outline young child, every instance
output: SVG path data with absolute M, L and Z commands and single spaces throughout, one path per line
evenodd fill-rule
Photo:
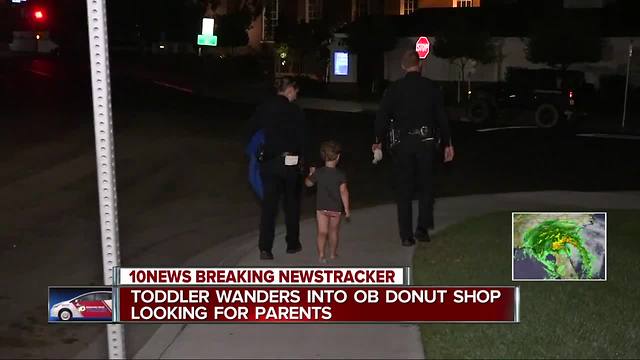
M 341 170 L 336 168 L 340 158 L 341 148 L 339 144 L 333 141 L 329 141 L 321 143 L 320 155 L 326 166 L 316 169 L 311 167 L 309 176 L 305 180 L 306 186 L 311 187 L 317 184 L 317 201 L 316 208 L 317 228 L 318 232 L 317 237 L 317 246 L 320 263 L 326 263 L 325 250 L 328 240 L 330 251 L 330 258 L 334 259 L 338 256 L 337 251 L 339 236 L 339 229 L 343 210 L 346 219 L 350 219 L 349 195 L 345 173 Z

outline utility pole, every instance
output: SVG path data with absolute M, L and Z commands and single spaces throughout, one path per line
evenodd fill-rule
M 623 111 L 622 123 L 622 127 L 624 130 L 626 120 L 628 100 L 629 84 L 630 72 L 631 62 L 633 54 L 633 40 L 630 40 L 629 44 L 628 57 L 626 77 L 625 88 L 625 93 Z

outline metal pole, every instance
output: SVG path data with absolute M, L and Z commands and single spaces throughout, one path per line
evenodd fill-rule
M 622 127 L 624 130 L 626 121 L 627 109 L 628 95 L 629 87 L 629 83 L 630 71 L 631 61 L 633 54 L 633 40 L 630 40 L 629 47 L 628 56 L 627 71 L 626 75 L 625 92 L 624 104 L 623 109 Z
M 109 286 L 113 285 L 113 267 L 120 265 L 116 182 L 111 97 L 106 5 L 105 0 L 87 0 L 87 14 L 92 83 L 95 141 L 96 148 L 97 170 L 103 265 L 104 283 Z M 108 324 L 107 331 L 108 355 L 110 359 L 121 359 L 125 358 L 124 333 L 123 324 Z

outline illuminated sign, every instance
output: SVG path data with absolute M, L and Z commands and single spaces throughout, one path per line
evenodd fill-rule
M 334 52 L 334 75 L 343 76 L 348 75 L 349 69 L 349 54 L 346 52 Z
M 216 35 L 198 35 L 197 40 L 197 44 L 203 46 L 217 46 L 217 43 L 218 39 Z
M 202 35 L 213 35 L 214 33 L 214 19 L 212 18 L 203 18 L 202 21 Z
M 197 44 L 200 46 L 217 46 L 218 39 L 216 35 L 214 35 L 214 18 L 202 18 L 202 34 L 197 35 Z
M 416 44 L 415 49 L 418 54 L 420 59 L 424 59 L 429 55 L 430 49 L 430 43 L 427 37 L 423 36 L 421 36 L 416 42 Z

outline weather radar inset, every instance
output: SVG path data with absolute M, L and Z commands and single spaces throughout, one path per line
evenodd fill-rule
M 567 213 L 513 213 L 512 217 L 513 233 L 512 243 L 513 269 L 512 277 L 514 281 L 523 280 L 606 280 L 606 213 L 602 212 L 585 213 L 565 212 Z

